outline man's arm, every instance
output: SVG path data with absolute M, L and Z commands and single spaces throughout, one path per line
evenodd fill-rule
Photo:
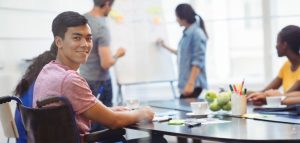
M 119 58 L 125 55 L 125 49 L 123 48 L 119 48 L 115 54 L 113 56 L 112 53 L 109 47 L 99 47 L 98 49 L 98 53 L 100 57 L 101 65 L 100 65 L 103 69 L 107 70 L 117 62 L 118 58 Z
M 120 111 L 116 112 L 107 107 L 100 102 L 97 102 L 97 103 L 86 111 L 82 113 L 84 117 L 93 121 L 101 124 L 111 129 L 123 127 L 128 125 L 136 123 L 142 120 L 151 121 L 153 118 L 154 114 L 152 110 L 148 107 L 145 107 L 137 110 L 127 111 Z

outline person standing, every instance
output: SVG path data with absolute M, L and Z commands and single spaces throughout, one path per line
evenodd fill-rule
M 206 31 L 203 19 L 199 16 L 189 4 L 180 4 L 176 7 L 175 11 L 177 19 L 178 24 L 184 27 L 183 35 L 178 45 L 178 50 L 171 48 L 165 44 L 163 40 L 160 39 L 156 42 L 161 46 L 177 56 L 179 67 L 178 87 L 180 94 L 180 98 L 197 98 L 201 93 L 203 89 L 207 89 L 207 82 L 205 62 L 206 43 L 208 38 L 208 35 Z M 177 141 L 180 143 L 187 143 L 187 138 L 177 137 Z M 201 141 L 193 139 L 194 143 Z
M 120 57 L 124 56 L 125 52 L 125 48 L 119 48 L 113 56 L 112 54 L 110 44 L 111 40 L 110 37 L 110 33 L 106 21 L 106 19 L 111 9 L 114 0 L 94 0 L 94 6 L 91 11 L 83 15 L 88 19 L 88 23 L 91 28 L 93 36 L 92 38 L 93 42 L 93 47 L 90 55 L 87 60 L 86 64 L 81 65 L 80 69 L 80 73 L 87 81 L 92 91 L 93 95 L 97 96 L 100 101 L 106 106 L 111 107 L 112 105 L 112 89 L 111 80 L 109 72 L 109 68 L 115 64 Z
M 208 37 L 205 27 L 203 19 L 199 15 L 195 13 L 194 9 L 188 4 L 180 4 L 176 7 L 175 14 L 176 12 L 177 21 L 179 25 L 184 27 L 183 35 L 178 45 L 178 50 L 173 49 L 166 45 L 163 40 L 160 39 L 157 41 L 159 45 L 168 50 L 172 53 L 176 55 L 178 60 L 179 68 L 178 86 L 180 93 L 180 98 L 190 98 L 192 97 L 197 98 L 201 94 L 202 90 L 207 88 L 207 82 L 205 62 L 205 58 L 206 44 Z
M 109 72 L 109 68 L 115 64 L 120 57 L 124 56 L 125 52 L 125 48 L 119 48 L 113 56 L 110 47 L 110 34 L 109 29 L 106 22 L 106 18 L 111 10 L 114 0 L 94 0 L 94 6 L 90 12 L 84 14 L 84 17 L 87 19 L 93 35 L 92 38 L 93 43 L 93 47 L 89 56 L 86 63 L 81 65 L 80 69 L 80 73 L 86 80 L 91 90 L 93 95 L 97 97 L 102 103 L 108 107 L 112 107 L 112 95 L 113 97 L 112 89 L 112 85 L 110 76 Z M 104 128 L 102 125 L 93 122 L 92 124 L 91 131 L 96 131 L 101 130 Z

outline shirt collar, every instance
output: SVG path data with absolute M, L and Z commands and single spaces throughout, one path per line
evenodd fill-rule
M 194 30 L 195 30 L 197 26 L 196 22 L 195 22 L 187 28 L 185 28 L 183 32 L 184 36 L 186 36 L 191 35 Z
M 52 62 L 50 63 L 55 64 L 60 66 L 61 67 L 66 70 L 71 70 L 71 68 L 62 64 L 57 60 L 50 61 Z

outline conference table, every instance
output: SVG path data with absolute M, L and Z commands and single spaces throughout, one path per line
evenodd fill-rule
M 234 116 L 230 116 L 225 114 L 214 114 L 209 116 L 209 118 L 219 119 L 226 122 L 222 123 L 208 124 L 203 124 L 199 126 L 191 127 L 184 125 L 169 125 L 168 121 L 162 122 L 140 123 L 128 126 L 127 128 L 145 131 L 156 134 L 190 138 L 202 140 L 206 140 L 226 142 L 296 142 L 300 142 L 300 123 L 287 123 L 272 121 L 268 121 L 252 119 L 238 117 Z M 155 112 L 161 113 L 166 112 L 172 112 L 172 119 L 185 119 L 189 118 L 186 114 L 190 111 L 189 104 L 190 102 L 199 101 L 198 99 L 175 99 L 177 100 L 163 101 L 154 101 L 146 103 L 145 104 L 152 106 Z M 300 122 L 300 117 L 296 117 L 295 121 L 299 120 Z M 248 110 L 252 110 L 251 106 Z

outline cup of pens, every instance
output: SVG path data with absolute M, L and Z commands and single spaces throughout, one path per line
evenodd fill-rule
M 247 113 L 247 99 L 245 95 L 241 95 L 236 93 L 234 93 L 231 95 L 232 111 L 232 115 L 235 115 L 240 116 Z
M 232 92 L 231 98 L 232 108 L 232 115 L 239 116 L 240 116 L 247 113 L 247 102 L 246 93 L 246 89 L 243 89 L 243 87 L 239 88 L 236 88 L 234 84 L 233 87 L 235 88 L 231 89 Z M 231 84 L 230 87 L 231 88 Z

